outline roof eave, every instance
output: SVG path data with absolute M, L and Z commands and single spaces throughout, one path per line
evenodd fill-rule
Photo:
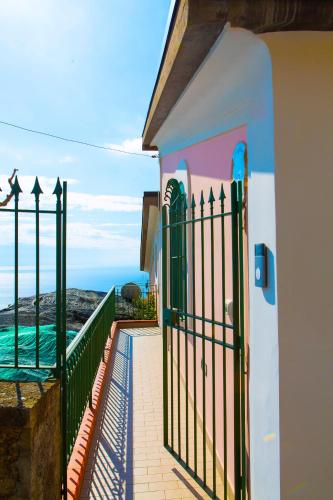
M 307 0 L 292 0 L 282 3 L 278 0 L 268 0 L 264 3 L 251 0 L 227 0 L 223 2 L 219 0 L 177 0 L 171 20 L 162 58 L 148 111 L 143 133 L 143 150 L 149 150 L 153 151 L 158 149 L 154 141 L 156 134 L 213 45 L 225 27 L 226 23 L 258 33 L 282 31 L 296 31 L 301 30 L 314 31 L 333 31 L 333 3 L 322 0 L 311 2 Z

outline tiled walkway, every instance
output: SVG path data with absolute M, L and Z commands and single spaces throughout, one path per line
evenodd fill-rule
M 163 447 L 162 419 L 162 338 L 158 328 L 120 330 L 117 346 L 108 376 L 105 394 L 97 424 L 90 454 L 81 497 L 95 499 L 105 498 L 110 499 L 151 499 L 208 498 L 197 484 Z

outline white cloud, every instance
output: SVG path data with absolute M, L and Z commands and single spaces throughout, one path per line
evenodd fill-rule
M 142 225 L 139 223 L 103 223 L 99 225 L 101 226 L 99 227 L 138 227 Z
M 138 239 L 116 233 L 106 229 L 101 225 L 79 222 L 69 222 L 67 234 L 67 248 L 92 249 L 117 252 L 118 254 L 127 253 L 137 253 L 139 250 L 140 242 Z M 19 224 L 19 238 L 20 244 L 31 245 L 35 246 L 35 223 L 27 218 L 22 218 Z M 50 247 L 55 248 L 55 221 L 52 223 L 42 223 L 40 226 L 40 242 L 41 246 Z M 2 236 L 0 246 L 4 245 L 8 246 L 14 244 L 14 239 L 13 222 L 6 218 L 6 222 L 2 221 L 1 228 Z
M 43 64 L 44 68 L 60 70 L 66 62 L 69 55 L 73 51 L 73 47 L 82 41 L 82 52 L 85 48 L 84 37 L 85 29 L 89 22 L 88 9 L 80 2 L 66 2 L 62 0 L 0 0 L 0 40 L 2 47 L 8 48 L 24 60 L 31 60 L 35 64 L 39 62 Z M 72 42 L 75 37 L 76 43 Z
M 138 239 L 118 234 L 104 229 L 99 226 L 86 223 L 70 223 L 68 226 L 68 246 L 74 248 L 91 249 L 108 250 L 112 251 L 115 250 L 120 253 L 129 250 L 139 252 L 140 242 Z
M 97 195 L 88 193 L 74 192 L 69 189 L 68 194 L 68 211 L 76 210 L 87 211 L 100 210 L 106 212 L 139 212 L 142 208 L 142 199 L 139 197 L 116 195 L 100 194 Z M 40 176 L 39 180 L 43 193 L 40 198 L 40 207 L 44 209 L 55 209 L 55 197 L 52 193 L 56 184 L 57 178 L 49 177 Z M 30 194 L 36 178 L 32 176 L 19 176 L 19 183 L 23 192 L 20 196 L 20 208 L 34 208 L 34 197 Z M 9 191 L 8 176 L 0 175 L 0 186 L 4 189 L 4 194 Z M 79 181 L 73 178 L 67 179 L 69 186 L 77 184 Z
M 22 161 L 23 157 L 22 152 L 19 150 L 5 145 L 1 145 L 0 148 L 0 154 L 12 160 Z M 6 167 L 2 167 L 3 170 L 4 168 L 9 171 L 7 172 L 9 173 L 10 168 Z
M 59 163 L 64 164 L 72 164 L 77 162 L 77 159 L 73 156 L 69 155 L 65 155 L 65 156 L 59 159 Z
M 70 192 L 68 196 L 68 201 L 69 209 L 79 209 L 83 211 L 101 210 L 107 212 L 137 212 L 142 210 L 142 199 L 138 197 L 114 195 L 94 195 L 86 193 Z
M 11 265 L 6 265 L 8 266 L 0 266 L 0 271 L 1 273 L 12 272 L 15 270 L 15 266 Z M 31 265 L 20 265 L 19 267 L 20 271 L 35 271 L 36 267 Z M 56 269 L 55 266 L 41 266 L 41 270 L 46 271 L 52 271 Z
M 143 138 L 139 137 L 137 138 L 125 139 L 121 142 L 117 144 L 118 143 L 114 143 L 106 144 L 106 146 L 114 149 L 131 152 L 132 153 L 138 153 L 151 155 L 156 155 L 156 152 L 143 151 L 142 148 L 142 139 Z M 122 153 L 115 151 L 114 151 L 112 153 L 119 155 Z

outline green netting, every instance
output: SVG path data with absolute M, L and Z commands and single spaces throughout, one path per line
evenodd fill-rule
M 34 365 L 36 353 L 36 328 L 33 326 L 19 326 L 19 365 Z M 40 326 L 40 347 L 39 351 L 40 361 L 40 365 L 49 366 L 55 365 L 56 341 L 56 329 L 55 325 Z M 26 369 L 0 368 L 0 380 L 15 381 L 44 381 L 51 373 L 44 370 Z M 15 356 L 14 344 L 15 332 L 14 327 L 0 328 L 0 365 L 13 365 Z M 67 346 L 73 339 L 77 332 L 69 330 L 67 333 Z

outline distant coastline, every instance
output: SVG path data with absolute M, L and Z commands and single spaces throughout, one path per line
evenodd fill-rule
M 148 279 L 148 274 L 144 272 L 139 271 L 137 267 L 129 266 L 115 268 L 111 267 L 95 268 L 69 268 L 67 272 L 67 287 L 85 290 L 97 290 L 103 292 L 108 292 L 113 285 L 122 285 L 128 282 L 134 282 L 144 285 Z M 14 302 L 14 275 L 13 270 L 6 268 L 0 268 L 0 309 L 6 308 Z M 19 298 L 32 297 L 35 293 L 35 272 L 29 268 L 23 267 L 19 276 Z M 49 293 L 55 291 L 55 271 L 51 269 L 41 269 L 40 278 L 41 293 Z
M 106 294 L 105 292 L 97 291 L 74 289 L 67 289 L 67 329 L 73 331 L 79 331 L 86 321 L 93 313 Z M 50 293 L 41 294 L 39 302 L 40 316 L 40 325 L 51 325 L 56 323 L 56 295 L 54 291 Z M 19 325 L 28 327 L 35 326 L 35 321 L 36 301 L 35 296 L 31 296 L 18 299 Z M 14 323 L 14 304 L 0 310 L 0 329 L 12 327 Z

